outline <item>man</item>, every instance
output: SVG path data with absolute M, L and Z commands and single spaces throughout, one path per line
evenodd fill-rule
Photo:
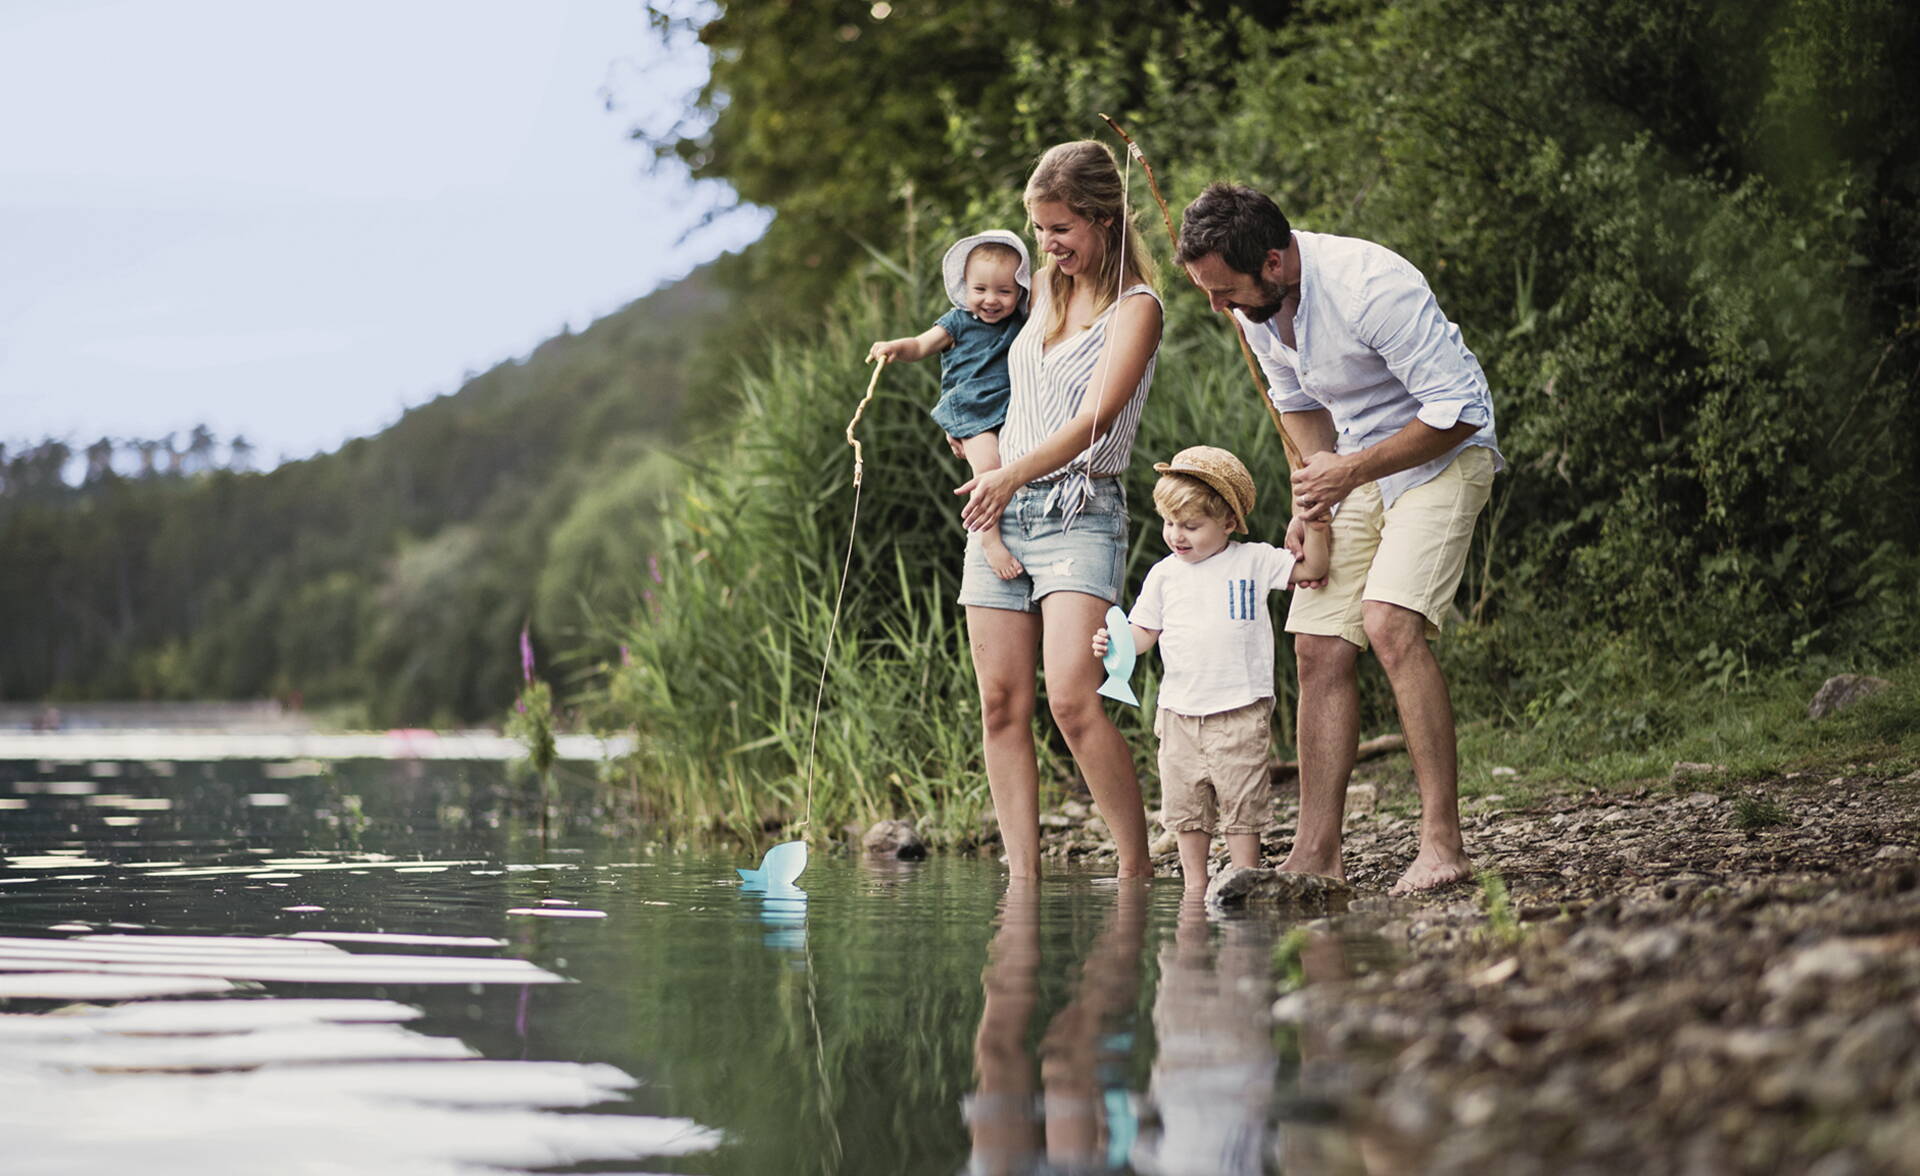
M 1456 735 L 1447 684 L 1428 642 L 1440 629 L 1462 574 L 1474 525 L 1502 463 L 1496 444 L 1492 405 L 1484 372 L 1414 266 L 1382 246 L 1357 239 L 1294 231 L 1270 198 L 1248 187 L 1216 183 L 1185 211 L 1176 259 L 1218 310 L 1236 314 L 1270 385 L 1268 393 L 1304 463 L 1292 478 L 1295 514 L 1287 540 L 1297 551 L 1305 522 L 1332 517 L 1332 565 L 1323 587 L 1294 595 L 1286 628 L 1297 637 L 1301 806 L 1297 839 L 1282 869 L 1342 878 L 1341 822 L 1358 740 L 1357 657 L 1370 645 L 1391 683 L 1423 805 L 1418 855 L 1391 890 L 1397 894 L 1436 888 L 1472 875 L 1458 824 Z

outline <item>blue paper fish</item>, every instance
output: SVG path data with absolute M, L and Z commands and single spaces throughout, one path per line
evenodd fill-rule
M 1136 649 L 1126 614 L 1116 605 L 1107 611 L 1105 622 L 1108 633 L 1108 650 L 1101 660 L 1109 675 L 1098 691 L 1100 695 L 1137 707 L 1139 702 L 1128 682 L 1136 661 Z
M 743 881 L 743 889 L 765 889 L 770 891 L 791 886 L 806 868 L 808 858 L 806 842 L 792 841 L 775 845 L 768 851 L 757 869 L 735 868 Z

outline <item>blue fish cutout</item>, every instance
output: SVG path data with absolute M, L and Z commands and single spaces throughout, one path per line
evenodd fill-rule
M 1137 707 L 1139 702 L 1128 682 L 1136 662 L 1137 653 L 1127 616 L 1119 607 L 1113 605 L 1107 612 L 1105 622 L 1108 633 L 1108 650 L 1101 660 L 1109 675 L 1098 691 L 1100 695 Z
M 735 868 L 743 881 L 743 889 L 761 889 L 772 891 L 790 887 L 806 868 L 808 858 L 806 842 L 792 841 L 775 845 L 766 854 L 757 869 Z

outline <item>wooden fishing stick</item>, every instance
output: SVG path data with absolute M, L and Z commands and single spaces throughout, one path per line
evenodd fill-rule
M 1224 314 L 1234 330 L 1239 349 L 1256 387 L 1257 394 L 1279 436 L 1291 471 L 1297 469 L 1303 464 L 1294 442 L 1286 431 L 1281 415 L 1267 396 L 1267 383 L 1250 348 L 1238 318 L 1229 311 Z M 1178 234 L 1174 226 L 1168 205 L 1161 192 L 1153 168 L 1144 153 L 1128 133 L 1107 114 L 1098 114 L 1126 144 L 1130 155 L 1142 164 L 1151 194 L 1158 205 L 1177 258 Z M 1289 484 L 1289 502 L 1292 496 Z

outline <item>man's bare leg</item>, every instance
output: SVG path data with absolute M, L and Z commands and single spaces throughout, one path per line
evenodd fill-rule
M 1472 864 L 1466 855 L 1458 817 L 1457 747 L 1453 713 L 1446 681 L 1426 637 L 1424 616 L 1412 610 L 1373 600 L 1363 604 L 1366 631 L 1392 687 L 1422 801 L 1417 857 L 1389 892 L 1395 895 L 1432 889 L 1471 877 Z
M 1341 833 L 1346 790 L 1357 752 L 1359 721 L 1357 674 L 1358 647 L 1339 637 L 1299 634 L 1294 638 L 1300 690 L 1297 727 L 1300 762 L 1300 808 L 1296 840 L 1279 870 L 1314 874 L 1344 880 L 1341 852 Z

